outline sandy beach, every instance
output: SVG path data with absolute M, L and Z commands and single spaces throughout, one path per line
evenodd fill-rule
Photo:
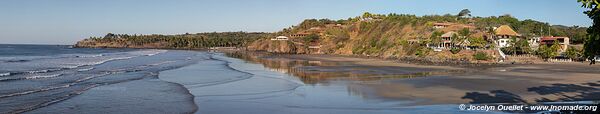
M 449 113 L 479 113 L 475 111 L 462 111 L 455 108 L 459 104 L 537 104 L 549 102 L 594 101 L 600 100 L 599 95 L 600 91 L 599 66 L 592 66 L 582 63 L 560 63 L 486 66 L 481 68 L 465 67 L 415 65 L 380 59 L 350 57 L 326 55 L 274 55 L 255 53 L 213 53 L 209 59 L 187 67 L 161 72 L 160 79 L 184 85 L 194 97 L 194 101 L 198 107 L 197 113 L 321 113 L 383 113 L 438 112 L 443 111 Z
M 454 71 L 463 71 L 465 72 L 443 73 L 432 73 L 425 77 L 421 78 L 391 79 L 379 80 L 375 83 L 367 81 L 355 84 L 365 88 L 375 90 L 364 94 L 387 99 L 395 99 L 414 100 L 416 105 L 455 103 L 530 103 L 556 101 L 565 101 L 600 100 L 600 65 L 594 65 L 591 66 L 585 63 L 550 63 L 528 64 L 500 64 L 495 66 L 475 67 L 431 66 L 409 64 L 386 60 L 325 55 L 285 55 L 283 56 L 268 56 L 264 58 L 274 58 L 281 59 L 314 61 L 327 62 L 337 62 L 350 63 L 353 65 L 331 66 L 319 66 L 317 69 L 325 71 L 338 72 L 346 72 L 342 70 L 327 70 L 330 69 L 335 69 L 355 67 L 361 67 L 363 72 L 370 72 L 370 74 L 401 74 L 407 72 L 398 72 L 409 68 L 424 69 L 426 70 L 409 70 L 419 72 Z M 305 66 L 301 67 L 294 67 L 302 70 L 315 68 Z

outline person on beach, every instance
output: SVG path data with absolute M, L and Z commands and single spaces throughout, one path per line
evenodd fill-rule
M 590 57 L 589 60 L 591 61 L 589 65 L 592 65 L 596 63 L 596 58 L 594 57 Z

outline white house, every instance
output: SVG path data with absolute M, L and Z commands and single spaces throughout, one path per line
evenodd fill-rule
M 436 29 L 441 29 L 446 28 L 452 25 L 454 25 L 454 23 L 433 23 L 433 28 Z
M 495 30 L 495 39 L 498 46 L 498 47 L 502 48 L 504 47 L 508 47 L 510 46 L 511 38 L 516 37 L 514 38 L 518 38 L 522 36 L 521 35 L 514 31 L 510 26 L 506 25 L 503 25 L 499 27 Z
M 271 40 L 283 40 L 284 41 L 289 40 L 289 38 L 285 36 L 279 36 L 275 38 L 271 38 Z
M 530 44 L 530 47 L 534 48 L 539 47 L 541 37 L 533 37 L 528 39 L 528 43 Z

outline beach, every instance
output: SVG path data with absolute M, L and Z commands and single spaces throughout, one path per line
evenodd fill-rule
M 323 55 L 280 55 L 239 53 L 217 54 L 212 54 L 211 61 L 203 62 L 180 69 L 161 72 L 161 79 L 176 83 L 182 83 L 195 97 L 195 101 L 199 108 L 197 113 L 370 113 L 407 113 L 416 112 L 481 113 L 476 111 L 462 111 L 457 109 L 457 104 L 503 104 L 507 103 L 522 104 L 538 104 L 548 102 L 594 101 L 598 100 L 598 66 L 591 66 L 581 63 L 506 65 L 490 66 L 483 68 L 415 65 L 379 59 Z M 215 63 L 231 69 L 225 70 L 217 68 L 207 68 L 206 65 L 215 67 Z M 228 72 L 227 75 L 218 75 L 219 79 L 215 78 L 219 72 Z M 212 80 L 220 83 L 201 82 Z
M 499 64 L 494 66 L 486 65 L 480 67 L 432 66 L 408 64 L 394 61 L 371 58 L 362 58 L 326 55 L 292 55 L 270 56 L 263 56 L 263 61 L 270 61 L 278 59 L 284 61 L 317 61 L 325 64 L 311 66 L 311 65 L 287 68 L 303 71 L 315 72 L 319 71 L 333 74 L 344 73 L 350 71 L 358 75 L 362 74 L 379 75 L 378 79 L 371 76 L 346 78 L 350 80 L 364 81 L 355 84 L 366 89 L 371 91 L 364 94 L 385 99 L 402 99 L 412 101 L 416 101 L 415 105 L 441 104 L 478 103 L 530 103 L 554 101 L 567 101 L 596 100 L 600 99 L 597 95 L 599 91 L 598 87 L 600 74 L 600 66 L 595 65 L 591 66 L 585 63 L 552 63 L 530 64 Z M 408 73 L 426 74 L 420 78 L 388 78 Z M 332 62 L 345 63 L 348 65 L 326 65 L 327 62 Z M 327 82 L 327 78 L 332 76 L 323 75 L 325 76 L 315 76 L 315 78 L 324 78 Z M 282 65 L 264 65 L 267 66 L 284 66 Z M 496 96 L 505 94 L 513 96 Z M 296 73 L 300 75 L 307 72 Z M 335 77 L 330 80 L 338 80 Z M 411 69 L 406 71 L 403 69 Z
M 43 104 L 24 110 L 14 110 L 32 114 L 45 113 L 200 113 L 224 113 L 228 114 L 263 113 L 271 114 L 288 113 L 306 114 L 311 113 L 346 113 L 353 114 L 376 113 L 386 114 L 391 113 L 508 113 L 528 111 L 467 111 L 456 108 L 461 104 L 483 104 L 487 105 L 508 104 L 524 104 L 528 105 L 550 103 L 573 102 L 596 102 L 600 100 L 600 66 L 577 63 L 511 64 L 452 66 L 443 66 L 410 64 L 400 61 L 371 58 L 328 55 L 296 55 L 238 51 L 222 52 L 165 50 L 127 50 L 126 54 L 143 54 L 132 58 L 110 60 L 97 64 L 47 73 L 64 73 L 56 77 L 15 80 L 9 80 L 4 84 L 37 82 L 48 83 L 59 83 L 53 81 L 65 78 L 79 78 L 76 76 L 87 74 L 101 74 L 110 70 L 110 74 L 95 77 L 83 78 L 88 80 L 77 81 L 73 86 L 54 90 L 40 90 L 40 92 L 17 94 L 0 98 L 6 100 L 25 98 L 38 99 Z M 122 56 L 122 52 L 103 53 L 102 56 L 90 56 L 86 59 L 94 60 L 115 55 Z M 33 72 L 24 74 L 10 75 L 4 78 L 41 74 Z M 3 105 L 0 108 L 19 109 L 19 107 Z M 58 99 L 51 102 L 43 102 L 54 96 Z M 61 93 L 67 93 L 68 97 L 60 97 Z M 18 88 L 20 86 L 6 87 L 4 89 Z M 26 102 L 15 102 L 28 106 Z M 33 62 L 45 60 L 32 59 Z M 52 97 L 42 97 L 49 94 Z

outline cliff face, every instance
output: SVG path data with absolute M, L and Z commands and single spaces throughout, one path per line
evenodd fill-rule
M 309 53 L 307 47 L 305 46 L 295 44 L 291 41 L 275 41 L 266 39 L 262 39 L 251 43 L 248 47 L 248 50 L 253 51 L 264 51 L 272 53 L 292 54 L 305 54 Z

